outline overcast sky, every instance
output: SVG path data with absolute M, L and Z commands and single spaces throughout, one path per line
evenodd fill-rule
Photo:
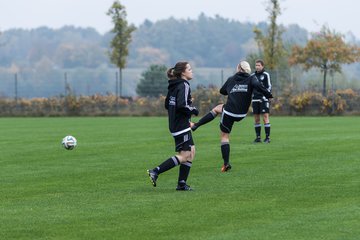
M 0 0 L 0 31 L 7 30 L 13 28 L 21 28 L 30 29 L 42 26 L 47 26 L 51 28 L 60 28 L 66 25 L 73 25 L 79 27 L 93 27 L 103 34 L 112 28 L 110 17 L 105 14 L 112 4 L 114 0 Z M 172 16 L 178 19 L 196 19 L 202 11 L 207 17 L 213 17 L 217 14 L 224 18 L 255 23 L 262 21 L 267 21 L 268 15 L 265 9 L 267 0 L 176 0 L 119 0 L 126 8 L 128 22 L 138 26 L 146 19 L 153 21 L 166 19 Z M 311 32 L 320 30 L 321 26 L 326 24 L 332 29 L 343 34 L 351 32 L 360 40 L 360 1 L 352 0 L 331 1 L 329 0 L 280 0 L 280 4 L 282 11 L 279 22 L 286 25 L 293 24 L 297 24 Z

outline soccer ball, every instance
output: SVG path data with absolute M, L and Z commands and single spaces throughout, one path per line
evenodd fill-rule
M 62 143 L 63 147 L 68 150 L 71 150 L 75 148 L 77 144 L 77 141 L 75 137 L 68 135 L 63 138 Z

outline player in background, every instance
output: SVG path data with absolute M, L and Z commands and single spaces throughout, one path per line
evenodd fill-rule
M 156 187 L 157 180 L 159 175 L 171 169 L 176 166 L 180 165 L 179 171 L 178 184 L 175 190 L 186 191 L 192 190 L 188 184 L 187 186 L 187 180 L 192 164 L 192 162 L 195 156 L 195 147 L 190 126 L 191 115 L 198 115 L 198 111 L 195 107 L 191 106 L 192 100 L 189 81 L 193 78 L 192 68 L 188 62 L 178 62 L 174 67 L 169 69 L 167 72 L 169 80 L 168 93 L 165 102 L 165 107 L 168 111 L 169 130 L 175 141 L 175 150 L 177 154 L 169 158 L 153 169 L 147 171 L 153 186 Z
M 261 92 L 255 89 L 253 93 L 252 105 L 254 117 L 254 121 L 255 121 L 254 125 L 256 136 L 254 143 L 261 143 L 261 130 L 260 115 L 262 115 L 263 119 L 265 132 L 265 136 L 264 143 L 270 143 L 270 126 L 271 128 L 269 116 L 270 110 L 270 102 L 268 98 Z M 265 71 L 264 65 L 264 61 L 258 58 L 255 62 L 255 73 L 254 73 L 257 78 L 270 93 L 272 87 L 269 73 Z
M 220 124 L 221 151 L 224 164 L 221 169 L 222 173 L 231 169 L 230 160 L 230 142 L 229 138 L 234 122 L 238 122 L 245 118 L 249 109 L 254 89 L 256 89 L 268 98 L 272 98 L 271 94 L 257 79 L 254 75 L 250 75 L 252 69 L 247 61 L 241 61 L 237 66 L 237 71 L 233 76 L 229 77 L 220 90 L 220 94 L 228 96 L 225 104 L 218 105 L 196 123 L 192 123 L 192 129 L 195 130 L 200 126 L 213 120 L 218 113 L 222 112 Z

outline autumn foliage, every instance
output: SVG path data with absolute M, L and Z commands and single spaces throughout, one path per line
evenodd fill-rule
M 333 74 L 336 72 L 341 72 L 341 64 L 349 64 L 360 61 L 360 48 L 357 46 L 353 46 L 346 43 L 345 42 L 342 35 L 332 31 L 326 27 L 323 27 L 319 33 L 314 33 L 312 39 L 308 41 L 305 47 L 297 46 L 298 45 L 293 46 L 291 55 L 289 58 L 290 65 L 300 64 L 306 71 L 312 68 L 319 68 L 323 74 L 323 89 L 322 94 L 326 96 L 326 82 L 328 73 Z
M 0 116 L 21 116 L 44 117 L 55 116 L 166 116 L 167 113 L 164 107 L 165 96 L 155 97 L 120 98 L 113 95 L 107 95 L 77 96 L 70 95 L 63 97 L 20 99 L 17 100 L 4 98 L 0 98 Z M 288 94 L 277 96 L 272 100 L 271 107 L 271 115 L 287 115 L 291 116 L 308 115 L 356 115 L 360 114 L 360 94 L 350 89 L 345 89 L 330 93 L 325 98 L 322 94 L 317 92 L 307 91 L 294 95 Z M 219 89 L 215 87 L 199 87 L 192 92 L 194 106 L 199 108 L 200 114 L 204 114 L 220 103 L 224 103 L 226 99 L 219 94 Z M 249 114 L 252 112 L 250 108 Z

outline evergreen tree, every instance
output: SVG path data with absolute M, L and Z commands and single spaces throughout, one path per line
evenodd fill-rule
M 167 91 L 168 80 L 166 74 L 167 67 L 164 65 L 151 65 L 148 69 L 144 71 L 141 75 L 142 76 L 139 83 L 138 83 L 136 91 L 139 96 L 148 97 L 157 97 L 161 95 L 166 95 Z

